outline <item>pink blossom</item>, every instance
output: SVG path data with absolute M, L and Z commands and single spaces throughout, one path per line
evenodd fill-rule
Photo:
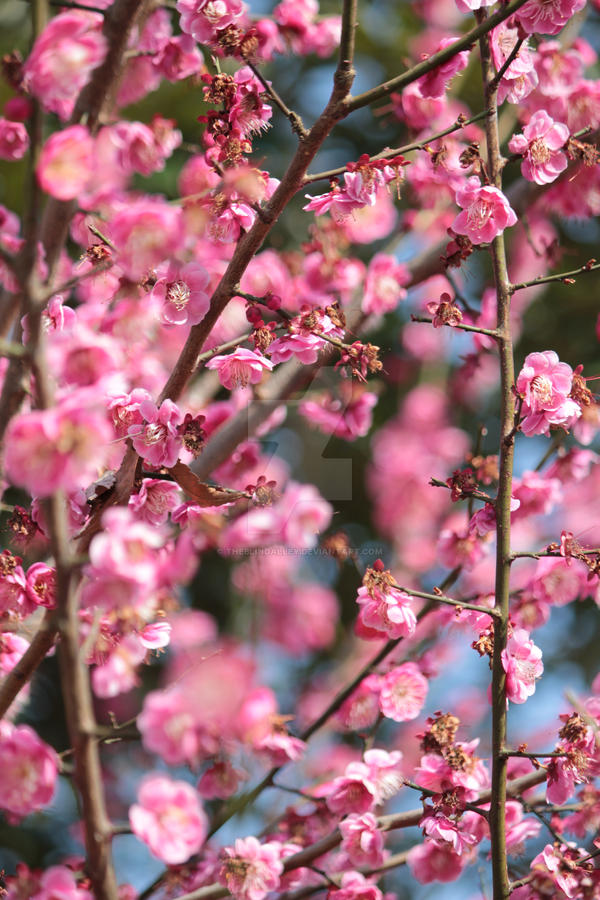
M 334 900 L 383 900 L 383 896 L 381 890 L 372 882 L 359 872 L 351 871 L 347 871 L 342 875 L 340 888 L 331 890 L 328 895 Z
M 4 674 L 11 671 L 20 660 L 30 644 L 23 638 L 10 632 L 0 633 L 0 668 Z
M 523 433 L 529 436 L 536 434 L 548 434 L 552 425 L 569 428 L 581 414 L 580 407 L 568 397 L 572 387 L 572 369 L 568 364 L 560 362 L 555 351 L 544 351 L 528 354 L 516 382 L 516 390 L 523 399 L 522 412 L 524 416 L 521 426 Z
M 240 0 L 186 0 L 178 0 L 176 8 L 181 17 L 180 23 L 182 31 L 190 35 L 197 41 L 202 44 L 214 42 L 217 36 L 217 31 L 224 29 L 231 25 L 239 25 L 246 13 L 246 5 Z
M 134 834 L 144 842 L 155 856 L 169 865 L 177 865 L 185 862 L 203 846 L 207 834 L 208 823 L 196 791 L 186 782 L 173 780 L 163 775 L 152 775 L 144 778 L 138 793 L 138 803 L 132 805 L 129 811 L 129 820 Z
M 87 128 L 81 125 L 75 125 L 51 135 L 43 146 L 37 167 L 37 176 L 42 189 L 59 200 L 72 200 L 82 192 L 90 179 L 93 169 L 94 141 Z
M 195 325 L 203 319 L 209 309 L 209 287 L 210 277 L 208 271 L 198 263 L 191 262 L 182 266 L 169 262 L 158 267 L 156 271 L 157 280 L 152 290 L 152 295 L 162 303 L 161 320 L 167 325 Z
M 74 491 L 87 481 L 92 481 L 103 458 L 106 444 L 111 438 L 110 427 L 100 412 L 82 405 L 78 397 L 74 396 L 55 408 L 22 414 L 12 419 L 6 433 L 5 465 L 7 475 L 13 483 L 24 487 L 33 495 L 44 498 L 59 489 Z
M 461 51 L 454 54 L 451 58 L 420 78 L 416 81 L 420 94 L 425 98 L 436 98 L 443 97 L 448 83 L 458 72 L 466 68 L 469 58 L 469 51 Z M 450 46 L 459 39 L 455 37 L 449 37 L 442 40 L 433 52 L 436 53 Z
M 428 690 L 428 682 L 415 663 L 407 662 L 393 669 L 381 678 L 380 691 L 380 708 L 384 716 L 398 722 L 409 721 L 416 718 L 420 713 L 424 705 Z
M 318 534 L 329 526 L 333 513 L 332 507 L 320 494 L 314 485 L 290 482 L 277 505 L 278 511 L 283 521 L 283 542 L 292 547 L 307 549 L 315 546 Z
M 347 730 L 366 731 L 375 723 L 379 714 L 379 704 L 378 700 L 380 675 L 371 675 L 365 678 L 348 699 L 344 701 L 336 716 Z
M 186 34 L 182 34 L 170 38 L 161 44 L 160 48 L 152 60 L 153 67 L 168 81 L 175 82 L 201 73 L 204 66 L 204 62 L 201 54 L 192 37 Z
M 27 615 L 35 607 L 27 595 L 26 590 L 26 580 L 20 557 L 13 556 L 6 550 L 0 554 L 0 611 L 4 613 L 11 613 L 19 615 Z
M 399 302 L 405 299 L 406 293 L 403 285 L 407 284 L 410 278 L 407 268 L 402 264 L 397 263 L 394 257 L 383 253 L 378 253 L 372 259 L 367 270 L 362 307 L 363 312 L 367 314 L 381 314 L 394 310 Z
M 488 243 L 503 232 L 505 228 L 516 224 L 517 218 L 507 199 L 499 189 L 491 186 L 482 186 L 477 176 L 471 176 L 463 187 L 456 192 L 456 203 L 463 208 L 452 224 L 452 228 L 456 233 L 468 236 L 473 244 Z
M 369 813 L 361 815 L 350 815 L 340 823 L 339 827 L 342 838 L 341 846 L 353 866 L 365 866 L 371 868 L 378 866 L 384 861 L 384 838 L 382 832 L 378 829 L 376 817 Z
M 527 34 L 537 33 L 554 35 L 560 31 L 571 17 L 585 7 L 585 0 L 529 0 L 515 13 L 515 17 Z
M 165 160 L 151 128 L 140 122 L 121 121 L 110 127 L 108 133 L 110 140 L 116 151 L 115 162 L 128 175 L 138 172 L 143 175 L 149 175 L 164 168 Z
M 541 822 L 528 818 L 523 820 L 523 807 L 521 803 L 511 800 L 507 800 L 506 805 L 506 833 L 507 849 L 514 854 L 522 853 L 523 841 L 530 837 L 537 837 L 542 826 Z
M 501 655 L 503 668 L 506 673 L 506 685 L 507 699 L 515 703 L 524 703 L 535 691 L 535 681 L 543 674 L 542 651 L 529 638 L 529 633 L 523 629 L 515 629 Z
M 258 384 L 262 379 L 265 370 L 272 370 L 274 363 L 270 360 L 249 349 L 238 347 L 233 353 L 215 356 L 206 363 L 206 368 L 218 370 L 220 383 L 230 391 L 235 387 L 241 387 L 245 388 L 250 384 Z
M 425 843 L 412 848 L 408 853 L 407 862 L 410 870 L 415 879 L 421 883 L 426 884 L 437 881 L 446 883 L 458 879 L 469 858 L 464 854 L 459 856 L 448 843 L 439 844 L 434 841 L 426 841 Z
M 131 690 L 139 684 L 136 668 L 146 659 L 147 651 L 136 635 L 130 634 L 124 637 L 115 648 L 101 664 L 95 666 L 92 672 L 92 684 L 95 696 L 102 698 L 112 698 Z
M 78 887 L 73 872 L 65 866 L 51 866 L 42 873 L 39 883 L 39 890 L 32 896 L 30 900 L 93 900 L 93 896 L 87 889 Z
M 489 785 L 489 775 L 482 761 L 473 754 L 478 743 L 478 739 L 470 742 L 458 742 L 454 743 L 453 765 L 449 764 L 443 756 L 433 753 L 425 754 L 421 759 L 420 764 L 415 771 L 415 780 L 421 785 L 437 792 L 444 792 L 458 787 L 465 788 L 465 800 L 470 801 L 476 800 L 477 792 Z
M 347 402 L 334 398 L 327 394 L 323 395 L 317 400 L 310 400 L 302 401 L 299 407 L 299 411 L 307 420 L 310 425 L 317 428 L 327 434 L 333 434 L 343 439 L 350 441 L 367 434 L 371 426 L 372 420 L 372 410 L 377 402 L 377 396 L 369 392 L 359 392 L 356 397 Z
M 389 587 L 386 591 L 376 585 L 370 592 L 367 587 L 361 586 L 358 590 L 357 602 L 360 608 L 357 624 L 357 632 L 360 636 L 370 639 L 381 639 L 384 635 L 391 639 L 395 639 L 408 636 L 414 633 L 416 626 L 416 616 L 413 610 L 411 597 L 395 587 Z M 363 632 L 366 627 L 367 633 Z
M 438 812 L 432 815 L 425 815 L 419 823 L 425 834 L 428 837 L 439 845 L 449 845 L 458 856 L 462 855 L 464 851 L 478 842 L 478 838 L 467 830 L 462 827 L 460 822 L 453 822 L 446 816 Z
M 36 40 L 31 53 L 24 66 L 24 86 L 51 111 L 57 113 L 62 120 L 67 120 L 72 113 L 76 97 L 87 82 L 92 71 L 103 61 L 107 48 L 106 39 L 102 33 L 103 17 L 96 13 L 75 10 L 60 13 L 51 20 Z
M 13 161 L 21 159 L 25 154 L 29 147 L 29 139 L 27 131 L 25 127 L 22 123 L 13 121 L 0 116 L 0 159 Z
M 327 806 L 334 814 L 342 816 L 350 814 L 362 815 L 372 809 L 376 802 L 375 793 L 375 787 L 368 779 L 368 767 L 363 763 L 354 763 L 350 772 L 333 780 L 330 787 L 330 792 L 327 797 Z
M 317 361 L 319 351 L 324 347 L 325 343 L 321 338 L 313 334 L 296 334 L 290 333 L 276 339 L 269 346 L 268 351 L 273 363 L 277 364 L 289 360 L 293 355 L 301 362 L 308 365 Z
M 400 764 L 403 754 L 399 751 L 388 752 L 379 748 L 372 748 L 364 752 L 364 764 L 367 770 L 366 775 L 367 781 L 373 787 L 376 804 L 381 804 L 396 794 L 404 783 L 400 769 Z M 355 766 L 362 766 L 363 764 L 351 764 L 346 768 L 347 775 L 354 770 Z
M 530 867 L 536 878 L 541 877 L 545 883 L 549 881 L 557 887 L 569 898 L 575 898 L 579 893 L 579 880 L 577 872 L 576 862 L 580 855 L 577 850 L 564 844 L 558 845 L 547 844 L 544 848 L 532 861 Z M 587 855 L 584 851 L 583 856 Z
M 548 184 L 555 180 L 561 172 L 567 168 L 568 162 L 566 155 L 562 149 L 569 137 L 569 130 L 567 126 L 554 120 L 543 110 L 538 110 L 531 118 L 529 122 L 525 127 L 522 135 L 516 135 L 508 142 L 510 151 L 524 156 L 521 166 L 522 173 L 525 178 L 538 184 Z
M 150 479 L 144 478 L 142 482 L 139 492 L 131 495 L 129 505 L 140 519 L 152 525 L 162 525 L 168 520 L 169 514 L 179 505 L 180 497 L 180 491 L 177 484 L 158 479 Z
M 0 777 L 1 781 L 0 808 L 17 817 L 25 816 L 42 808 L 50 803 L 54 795 L 59 765 L 59 758 L 53 749 L 41 740 L 28 725 L 15 726 L 5 721 L 0 726 Z
M 547 803 L 561 805 L 567 802 L 574 794 L 576 784 L 587 782 L 590 774 L 588 763 L 589 758 L 582 750 L 577 749 L 565 758 L 550 758 L 545 763 L 548 772 L 546 796 Z
M 589 589 L 588 580 L 588 570 L 584 563 L 579 560 L 543 558 L 538 561 L 531 585 L 532 596 L 537 600 L 549 603 L 555 606 L 563 606 L 587 594 Z
M 119 263 L 128 278 L 135 281 L 141 278 L 168 256 L 175 255 L 183 243 L 183 223 L 181 209 L 155 199 L 141 199 L 124 205 L 113 217 L 110 223 L 110 233 L 119 255 Z
M 147 649 L 162 649 L 170 644 L 172 627 L 169 622 L 159 621 L 144 626 L 139 633 L 140 643 Z
M 54 568 L 41 563 L 35 563 L 28 568 L 26 579 L 26 592 L 29 599 L 35 605 L 50 608 L 55 608 L 56 604 L 56 572 Z
M 281 860 L 281 845 L 277 842 L 269 842 L 262 844 L 254 837 L 236 840 L 233 847 L 224 847 L 222 853 L 222 864 L 217 878 L 237 900 L 262 900 L 269 892 L 277 890 L 283 870 L 283 864 Z
M 178 431 L 178 427 L 182 420 L 182 415 L 178 407 L 170 400 L 164 400 L 159 408 L 152 399 L 148 398 L 141 401 L 139 409 L 144 421 L 142 425 L 132 425 L 128 430 L 135 450 L 151 467 L 174 466 L 177 461 L 182 444 Z
M 494 4 L 494 0 L 455 0 L 456 5 L 461 13 L 468 13 Z
M 218 761 L 205 770 L 197 785 L 197 789 L 201 796 L 207 799 L 226 799 L 234 794 L 238 789 L 239 783 L 247 778 L 246 774 L 234 768 L 230 761 Z

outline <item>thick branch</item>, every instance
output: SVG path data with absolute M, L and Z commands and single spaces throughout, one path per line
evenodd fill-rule
M 493 900 L 508 900 L 510 892 L 507 863 L 505 809 L 506 803 L 507 759 L 504 755 L 507 727 L 506 677 L 502 662 L 502 653 L 506 647 L 508 636 L 510 575 L 510 508 L 514 451 L 514 398 L 512 390 L 514 383 L 514 365 L 510 326 L 510 288 L 503 235 L 499 234 L 492 242 L 491 251 L 497 302 L 497 340 L 500 360 L 501 404 L 499 463 L 499 482 L 496 500 L 496 554 L 495 607 L 500 615 L 494 622 L 494 646 L 492 662 L 492 783 L 490 821 L 493 891 Z M 501 190 L 503 161 L 500 151 L 497 109 L 497 87 L 488 36 L 481 36 L 480 48 L 487 114 L 486 125 L 488 175 L 493 185 Z M 484 10 L 476 14 L 481 26 L 489 22 Z

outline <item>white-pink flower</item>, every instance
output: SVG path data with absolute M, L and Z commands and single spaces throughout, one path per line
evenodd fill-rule
M 207 835 L 208 823 L 198 795 L 192 786 L 182 781 L 176 781 L 164 775 L 150 775 L 142 782 L 138 795 L 138 803 L 132 805 L 129 811 L 129 820 L 134 834 L 147 845 L 153 854 L 168 865 L 177 865 L 185 862 L 202 847 Z
M 487 185 L 482 186 L 478 177 L 472 176 L 467 181 L 465 185 L 456 192 L 456 203 L 464 209 L 457 216 L 451 226 L 455 233 L 468 236 L 473 244 L 488 243 L 503 232 L 505 228 L 514 225 L 517 220 L 514 210 L 510 207 L 508 199 L 498 188 Z
M 535 691 L 535 681 L 543 674 L 542 651 L 529 638 L 529 633 L 523 629 L 515 629 L 501 655 L 502 665 L 506 674 L 506 687 L 507 699 L 515 703 L 524 703 Z
M 378 866 L 384 861 L 384 841 L 383 834 L 378 828 L 375 816 L 368 812 L 362 815 L 350 815 L 340 823 L 339 828 L 342 838 L 342 848 L 353 866 L 365 866 L 371 868 Z
M 415 663 L 407 662 L 393 669 L 382 677 L 380 685 L 380 709 L 384 716 L 398 722 L 409 721 L 416 718 L 420 713 L 424 705 L 428 690 L 428 682 Z
M 93 171 L 94 151 L 94 141 L 87 128 L 81 125 L 75 125 L 51 135 L 43 146 L 36 171 L 41 188 L 55 198 L 67 201 L 75 198 L 83 191 Z
M 233 847 L 225 847 L 222 852 L 223 860 L 218 876 L 219 880 L 237 900 L 261 900 L 272 891 L 277 890 L 283 870 L 281 843 L 273 841 L 262 844 L 253 836 L 243 839 L 237 839 Z
M 265 370 L 272 370 L 274 363 L 270 360 L 249 349 L 238 347 L 233 353 L 214 357 L 206 363 L 206 368 L 217 370 L 221 384 L 230 390 L 236 387 L 246 388 L 249 384 L 256 384 L 260 382 Z
M 555 121 L 542 109 L 534 113 L 529 122 L 523 129 L 523 134 L 516 135 L 510 140 L 508 145 L 511 152 L 523 155 L 521 170 L 524 177 L 528 180 L 541 185 L 553 182 L 561 172 L 567 168 L 568 162 L 566 154 L 562 149 L 569 137 L 569 129 L 565 124 Z
M 524 416 L 521 426 L 523 433 L 528 436 L 536 434 L 548 434 L 551 425 L 568 428 L 580 417 L 581 411 L 579 405 L 569 398 L 572 386 L 573 371 L 569 365 L 560 361 L 555 351 L 545 351 L 528 354 L 516 382 L 517 393 L 523 398 L 522 412 Z
M 0 808 L 13 816 L 22 817 L 40 809 L 50 803 L 54 794 L 59 766 L 59 760 L 55 751 L 40 739 L 36 733 L 27 725 L 16 726 L 4 721 L 0 726 Z

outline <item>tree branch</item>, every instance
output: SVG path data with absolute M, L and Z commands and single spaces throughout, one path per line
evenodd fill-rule
M 528 0 L 516 0 L 498 10 L 495 14 L 480 22 L 477 26 L 457 41 L 396 77 L 355 97 L 350 97 L 345 104 L 347 114 L 370 104 L 386 96 L 395 91 L 402 89 L 447 61 L 453 58 L 458 52 L 471 49 L 480 38 L 516 12 Z

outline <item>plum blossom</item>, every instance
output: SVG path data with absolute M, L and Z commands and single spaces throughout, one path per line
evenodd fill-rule
M 74 125 L 51 135 L 43 146 L 37 167 L 37 175 L 40 185 L 48 194 L 61 200 L 71 200 L 78 196 L 84 189 L 91 177 L 94 163 L 94 141 L 87 128 L 82 125 Z
M 239 0 L 189 0 L 178 0 L 176 8 L 181 17 L 180 24 L 183 32 L 190 35 L 200 44 L 213 43 L 217 37 L 217 32 L 233 25 L 237 25 L 241 23 L 246 12 L 246 4 Z
M 362 874 L 356 871 L 347 871 L 342 875 L 341 882 L 341 886 L 337 889 L 333 889 L 329 892 L 329 896 L 334 900 L 383 900 L 383 895 L 381 891 L 374 883 L 370 881 Z
M 455 0 L 456 5 L 461 13 L 467 13 L 492 5 L 496 0 Z
M 358 589 L 357 602 L 360 608 L 356 629 L 359 636 L 368 639 L 380 639 L 385 636 L 391 639 L 408 636 L 414 633 L 416 626 L 416 616 L 412 607 L 412 600 L 409 595 L 392 586 L 385 588 L 376 585 L 372 587 L 362 586 Z
M 138 802 L 130 807 L 129 820 L 134 834 L 145 843 L 156 857 L 169 865 L 177 865 L 185 862 L 203 846 L 208 830 L 208 822 L 197 793 L 191 785 L 182 781 L 176 781 L 164 775 L 149 775 L 142 783 L 138 793 Z
M 37 39 L 24 68 L 24 87 L 40 100 L 45 107 L 59 116 L 64 121 L 71 115 L 77 96 L 87 82 L 92 71 L 103 61 L 107 48 L 107 42 L 102 32 L 103 17 L 96 13 L 75 10 L 60 13 L 51 20 Z
M 343 391 L 344 385 L 348 383 L 343 381 L 340 392 L 344 399 L 337 399 L 328 394 L 321 395 L 317 400 L 303 400 L 299 407 L 300 412 L 312 427 L 316 427 L 327 434 L 333 434 L 343 439 L 350 441 L 367 434 L 371 426 L 372 420 L 372 410 L 377 402 L 377 396 L 369 392 L 356 392 L 355 396 L 347 396 L 348 392 Z
M 422 710 L 428 690 L 428 682 L 415 663 L 407 662 L 393 669 L 382 677 L 380 685 L 380 709 L 384 716 L 397 722 L 409 721 L 416 718 Z
M 472 176 L 467 181 L 465 185 L 456 192 L 456 203 L 463 208 L 451 225 L 454 232 L 468 236 L 474 245 L 488 243 L 503 232 L 505 228 L 516 224 L 517 218 L 506 197 L 498 188 L 487 185 L 482 186 L 477 176 Z
M 423 817 L 419 823 L 426 836 L 440 845 L 449 844 L 459 857 L 464 851 L 478 842 L 477 836 L 471 833 L 460 824 L 451 820 L 440 812 L 429 814 Z
M 366 813 L 362 815 L 350 815 L 340 823 L 339 827 L 342 838 L 341 846 L 353 866 L 365 866 L 371 868 L 378 866 L 384 861 L 384 840 L 383 833 L 379 830 L 375 816 L 371 813 Z
M 157 280 L 152 290 L 152 296 L 158 299 L 162 304 L 160 316 L 165 325 L 195 325 L 203 319 L 209 309 L 209 295 L 208 290 L 210 278 L 208 271 L 198 263 L 191 262 L 182 266 L 171 262 L 160 264 L 156 272 Z
M 508 145 L 511 152 L 523 155 L 521 170 L 524 177 L 528 180 L 541 185 L 553 182 L 561 172 L 567 168 L 568 162 L 566 154 L 562 149 L 569 137 L 569 130 L 567 126 L 559 122 L 555 122 L 544 110 L 537 110 L 523 129 L 523 134 L 516 135 L 510 140 Z
M 57 490 L 74 491 L 85 482 L 93 480 L 97 470 L 103 459 L 105 446 L 111 438 L 111 427 L 99 410 L 85 406 L 75 394 L 55 408 L 24 413 L 12 419 L 6 433 L 4 460 L 7 476 L 13 483 L 26 488 L 33 495 L 44 498 Z
M 586 0 L 528 0 L 515 14 L 516 19 L 527 34 L 539 33 L 552 35 L 556 34 L 563 28 L 567 21 L 584 7 Z
M 92 894 L 86 889 L 78 886 L 73 872 L 65 866 L 51 866 L 42 873 L 39 883 L 39 890 L 32 896 L 30 900 L 93 900 Z
M 467 67 L 469 56 L 469 51 L 459 51 L 448 60 L 417 80 L 416 84 L 422 97 L 436 99 L 444 96 L 448 82 L 460 71 Z M 458 38 L 448 37 L 443 39 L 435 49 L 434 54 L 441 51 L 455 43 Z
M 128 431 L 135 449 L 138 454 L 143 457 L 147 464 L 154 467 L 164 466 L 169 467 L 174 466 L 178 458 L 182 443 L 178 428 L 182 420 L 182 415 L 176 404 L 169 400 L 164 400 L 159 408 L 149 396 L 141 401 L 139 410 L 143 418 L 143 425 L 131 425 Z
M 408 852 L 407 863 L 411 873 L 417 881 L 423 884 L 434 882 L 450 882 L 456 880 L 460 875 L 468 861 L 467 854 L 458 855 L 453 849 L 450 843 L 446 842 L 442 844 L 431 840 L 427 840 L 423 843 L 414 847 Z
M 5 721 L 0 724 L 0 808 L 11 815 L 17 817 L 25 816 L 48 805 L 53 799 L 59 767 L 59 759 L 55 751 L 40 739 L 33 729 L 26 725 L 13 725 Z
M 383 253 L 377 253 L 372 259 L 367 270 L 362 307 L 363 312 L 367 314 L 382 314 L 394 310 L 399 302 L 405 299 L 406 291 L 403 286 L 409 282 L 410 276 L 406 266 L 397 262 L 393 256 Z
M 144 478 L 138 492 L 130 496 L 129 505 L 141 520 L 156 526 L 164 524 L 168 519 L 170 513 L 179 505 L 180 497 L 179 487 L 174 483 L 158 479 L 152 479 Z
M 52 567 L 46 565 L 45 563 L 39 562 L 31 565 L 27 572 L 25 589 L 27 596 L 31 602 L 37 606 L 41 606 L 52 609 L 56 607 L 56 570 Z
M 110 233 L 118 251 L 118 261 L 127 277 L 134 281 L 140 279 L 167 257 L 175 255 L 183 243 L 183 222 L 181 209 L 156 199 L 139 199 L 124 206 L 114 215 L 110 223 Z
M 529 633 L 523 629 L 515 629 L 501 655 L 503 668 L 506 674 L 506 685 L 507 699 L 515 703 L 524 703 L 535 691 L 535 681 L 543 674 L 542 651 L 529 639 Z
M 283 870 L 283 864 L 281 858 L 281 844 L 275 841 L 262 844 L 253 836 L 243 839 L 237 839 L 232 847 L 224 847 L 222 853 L 222 864 L 217 878 L 237 900 L 261 900 L 272 891 L 277 890 Z
M 569 398 L 573 381 L 573 372 L 568 364 L 560 362 L 557 354 L 552 350 L 528 354 L 516 382 L 517 393 L 523 398 L 522 412 L 524 416 L 521 426 L 523 433 L 528 436 L 539 434 L 548 434 L 551 426 L 560 426 L 567 429 L 581 416 L 581 409 L 575 401 Z
M 0 159 L 13 161 L 21 159 L 27 151 L 29 147 L 29 139 L 27 131 L 24 125 L 20 122 L 12 121 L 0 116 Z
M 206 368 L 218 370 L 220 383 L 229 390 L 238 387 L 246 388 L 250 384 L 258 384 L 262 379 L 265 370 L 272 370 L 274 365 L 272 361 L 246 348 L 238 347 L 235 351 L 229 354 L 215 356 L 206 363 Z

